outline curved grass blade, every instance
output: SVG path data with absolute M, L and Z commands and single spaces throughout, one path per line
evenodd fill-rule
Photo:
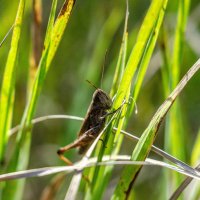
M 174 157 L 164 151 L 153 145 L 152 146 L 151 150 L 155 152 L 158 156 L 159 155 L 173 163 L 189 171 L 193 169 L 193 168 Z M 80 117 L 68 115 L 47 115 L 49 116 L 44 116 L 33 119 L 31 123 L 34 125 L 40 122 L 47 121 L 45 120 L 60 119 L 68 119 L 73 120 L 82 121 L 85 119 Z M 127 138 L 138 142 L 139 138 L 130 133 L 127 132 L 123 130 L 120 130 L 121 134 L 124 134 Z M 17 132 L 20 128 L 20 125 L 18 125 L 10 130 L 10 136 L 11 136 Z M 116 131 L 119 129 L 115 127 L 114 126 L 113 131 L 117 132 Z
M 158 155 L 159 155 L 173 163 L 179 166 L 184 168 L 189 170 L 188 171 L 192 170 L 193 168 L 174 157 L 164 151 L 153 145 L 152 146 L 152 151 L 153 151 Z M 68 119 L 73 120 L 82 121 L 85 119 L 80 117 L 68 115 L 47 115 L 49 116 L 44 116 L 33 119 L 31 123 L 34 125 L 40 122 L 48 120 L 57 119 Z M 123 130 L 120 130 L 121 134 L 124 134 L 127 138 L 138 142 L 139 138 L 130 133 L 127 132 Z M 11 136 L 17 132 L 20 128 L 20 125 L 18 125 L 10 130 L 10 136 Z M 115 127 L 113 129 L 115 132 L 119 129 Z
M 54 174 L 64 172 L 66 176 L 66 174 L 74 172 L 77 172 L 77 170 L 82 170 L 85 168 L 92 167 L 97 165 L 101 166 L 108 165 L 136 165 L 159 166 L 167 168 L 173 170 L 177 172 L 192 177 L 190 178 L 195 178 L 196 180 L 200 180 L 200 173 L 193 173 L 193 171 L 188 172 L 183 169 L 167 163 L 153 159 L 148 158 L 144 161 L 132 161 L 130 160 L 130 156 L 124 155 L 118 155 L 116 156 L 104 156 L 102 160 L 102 162 L 97 162 L 98 157 L 97 159 L 96 157 L 88 159 L 87 163 L 81 161 L 73 164 L 75 165 L 71 166 L 63 166 L 47 167 L 35 169 L 26 170 L 22 171 L 14 172 L 9 173 L 0 175 L 0 182 L 4 181 L 11 180 L 28 178 L 33 177 L 40 177 Z
M 186 85 L 188 82 L 199 69 L 200 67 L 200 58 L 190 69 L 185 75 L 174 90 L 159 108 L 153 117 L 151 121 L 146 129 L 143 133 L 132 154 L 131 159 L 137 161 L 141 161 L 145 159 L 147 157 L 153 143 L 155 139 L 160 125 L 163 119 L 169 110 L 175 100 L 180 93 Z M 141 168 L 141 166 L 136 166 L 138 167 L 125 167 L 122 174 L 121 178 L 115 190 L 114 194 L 113 199 L 117 199 L 119 197 L 123 199 L 127 197 L 130 190 Z

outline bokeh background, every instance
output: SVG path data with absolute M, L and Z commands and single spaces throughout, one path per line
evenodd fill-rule
M 35 117 L 56 114 L 66 114 L 84 117 L 91 100 L 94 89 L 84 80 L 89 80 L 97 86 L 109 92 L 111 85 L 122 38 L 126 5 L 125 0 L 112 0 L 108 1 L 104 0 L 98 1 L 77 0 L 73 12 L 61 43 L 54 59 L 52 63 L 39 100 Z M 58 148 L 71 142 L 75 139 L 80 128 L 81 122 L 70 120 L 57 119 L 43 122 L 34 126 L 29 168 L 36 168 L 48 166 L 63 165 L 65 164 L 55 155 Z M 160 51 L 161 45 L 158 40 L 141 92 L 137 101 L 138 111 L 138 115 L 133 115 L 128 125 L 127 130 L 139 136 L 148 124 L 153 115 L 164 100 L 161 71 L 163 63 Z M 13 126 L 19 124 L 23 113 L 26 102 L 27 77 L 29 71 L 32 42 L 31 38 L 33 17 L 32 10 L 32 1 L 27 1 L 23 28 L 22 29 L 22 36 L 18 58 L 15 107 Z M 190 161 L 190 155 L 198 133 L 200 114 L 200 73 L 197 73 L 184 90 L 180 96 L 184 120 L 183 127 L 186 133 L 186 144 L 185 149 L 187 153 L 186 163 Z M 181 67 L 181 78 L 198 58 L 200 54 L 200 4 L 198 0 L 192 0 L 191 3 L 183 54 L 182 56 L 183 60 Z M 159 196 L 161 188 L 158 178 L 162 176 L 162 169 L 155 167 L 144 167 L 142 175 L 138 178 L 136 186 L 136 199 L 150 199 L 149 192 L 152 200 Z M 129 0 L 129 14 L 128 30 L 129 34 L 128 45 L 128 56 L 134 43 L 142 21 L 150 4 L 150 0 Z M 0 0 L 0 40 L 2 40 L 14 21 L 18 4 L 18 1 L 14 1 Z M 174 28 L 176 24 L 178 1 L 169 1 L 165 18 L 163 28 L 167 33 L 169 46 L 173 44 L 174 36 Z M 24 199 L 38 199 L 42 191 L 52 178 L 52 177 L 33 178 L 27 180 Z M 0 82 L 1 82 L 8 52 L 10 45 L 10 35 L 0 49 Z M 51 5 L 51 1 L 47 0 L 42 0 L 42 39 L 44 37 Z M 115 186 L 117 179 L 116 174 L 120 167 L 116 167 L 116 169 L 113 173 L 113 178 L 105 195 L 106 200 Z M 133 148 L 133 143 L 125 138 L 121 152 L 125 154 L 130 154 Z M 156 145 L 163 149 L 164 140 L 163 129 L 162 125 L 156 140 Z M 73 150 L 66 154 L 73 162 L 80 158 L 77 154 L 76 150 Z M 62 199 L 70 179 L 70 175 L 59 194 Z M 103 64 L 105 68 L 101 86 L 101 73 Z M 61 6 L 63 1 L 59 0 L 58 10 Z M 104 58 L 107 50 L 107 57 L 104 65 Z

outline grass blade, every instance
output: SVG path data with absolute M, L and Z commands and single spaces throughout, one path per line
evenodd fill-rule
M 21 29 L 23 18 L 24 9 L 25 5 L 25 1 L 21 0 L 18 5 L 18 9 L 14 25 L 12 38 L 10 51 L 9 52 L 8 56 L 4 73 L 0 99 L 1 104 L 0 105 L 0 122 L 1 120 L 0 127 L 0 161 L 3 161 L 4 151 L 5 153 L 5 147 L 7 143 L 8 135 L 8 130 L 10 129 L 12 118 L 13 111 L 14 95 L 15 90 L 14 89 L 15 84 L 16 66 L 17 57 L 19 46 L 19 42 L 21 33 Z
M 95 157 L 88 159 L 87 163 L 79 162 L 73 164 L 75 165 L 71 166 L 62 166 L 46 167 L 40 168 L 21 171 L 4 174 L 0 175 L 0 181 L 13 180 L 17 179 L 21 179 L 33 177 L 38 177 L 50 175 L 57 173 L 65 172 L 64 176 L 65 175 L 69 173 L 76 172 L 79 170 L 84 170 L 82 169 L 87 168 L 92 167 L 97 165 L 101 166 L 108 165 L 136 165 L 136 166 L 140 165 L 159 166 L 167 168 L 180 173 L 188 176 L 191 178 L 195 178 L 196 180 L 200 180 L 200 173 L 195 173 L 194 169 L 188 172 L 188 171 L 173 165 L 160 161 L 154 159 L 150 159 L 148 158 L 144 161 L 132 161 L 130 160 L 130 156 L 124 155 L 118 155 L 116 156 L 104 156 L 102 160 L 102 162 L 97 162 L 98 157 Z M 69 199 L 73 199 L 71 198 L 69 197 Z
M 154 0 L 156 1 L 153 1 L 145 18 L 141 28 L 138 35 L 136 43 L 129 57 L 124 73 L 117 92 L 116 99 L 113 106 L 115 110 L 116 109 L 121 105 L 125 97 L 129 96 L 129 91 L 132 79 L 135 74 L 136 70 L 140 63 L 144 55 L 149 44 L 149 41 L 153 34 L 161 11 L 163 6 L 165 9 L 166 2 L 164 1 L 160 1 Z M 106 170 L 102 168 L 99 173 L 98 176 L 95 187 L 96 189 L 93 195 L 93 198 L 99 198 L 102 193 L 103 187 L 104 189 L 107 184 L 112 170 L 109 166 Z M 105 137 L 104 141 L 105 142 L 107 147 L 103 154 L 111 154 L 113 146 L 114 135 L 110 134 L 106 134 L 106 137 L 110 137 L 109 138 L 109 140 Z M 119 144 L 115 150 L 115 153 L 119 152 L 120 146 Z M 103 175 L 104 178 L 104 182 L 101 181 Z M 111 128 L 108 132 L 112 130 Z M 121 142 L 120 143 L 123 141 L 120 138 Z M 153 45 L 152 48 L 153 50 Z
M 33 117 L 36 107 L 37 102 L 47 73 L 51 62 L 54 56 L 60 42 L 68 21 L 70 15 L 74 4 L 74 0 L 68 0 L 70 1 L 65 1 L 54 25 L 52 31 L 49 41 L 49 43 L 43 52 L 39 65 L 35 81 L 34 82 L 32 91 L 29 96 L 28 100 L 21 123 L 21 127 L 30 127 L 28 131 L 23 131 L 23 129 L 20 130 L 17 136 L 17 143 L 15 151 L 15 155 L 12 157 L 14 158 L 11 162 L 9 166 L 9 170 L 21 170 L 26 169 L 27 165 L 28 165 L 30 145 L 31 143 L 31 121 Z M 7 198 L 7 192 L 10 193 L 10 188 L 12 188 L 12 193 L 9 199 L 21 199 L 22 194 L 24 185 L 24 180 L 16 181 L 17 182 L 7 183 L 7 189 L 4 194 Z M 52 12 L 54 12 L 55 5 L 58 1 L 53 1 L 54 5 L 52 7 Z M 52 18 L 53 19 L 55 15 L 51 14 Z
M 164 117 L 170 108 L 177 97 L 183 89 L 188 82 L 199 69 L 200 67 L 200 58 L 190 69 L 182 79 L 174 90 L 165 101 L 159 108 L 153 117 L 151 121 L 146 129 L 143 133 L 132 154 L 132 155 L 131 159 L 137 161 L 141 161 L 145 159 L 147 157 L 153 143 L 155 139 L 160 125 Z M 138 167 L 126 167 L 123 172 L 120 180 L 115 190 L 114 194 L 113 199 L 121 198 L 125 198 L 129 195 L 128 191 L 129 192 L 135 180 L 135 179 L 141 168 L 141 166 L 136 166 Z
M 158 156 L 159 155 L 173 163 L 188 170 L 188 171 L 192 170 L 192 168 L 186 164 L 174 157 L 164 151 L 153 145 L 152 146 L 151 150 L 155 152 Z M 40 122 L 47 121 L 45 120 L 60 119 L 64 119 L 75 120 L 82 121 L 85 119 L 76 116 L 66 115 L 47 115 L 49 116 L 44 116 L 33 119 L 31 123 L 34 125 Z M 134 141 L 138 141 L 139 139 L 139 138 L 130 133 L 127 132 L 123 130 L 120 130 L 120 133 L 125 135 L 125 137 Z M 18 125 L 10 130 L 10 136 L 11 136 L 17 132 L 20 128 L 20 125 Z M 119 129 L 114 127 L 113 130 L 113 131 L 117 131 Z M 198 146 L 196 149 L 194 146 L 194 150 L 199 152 L 198 150 Z M 197 144 L 198 142 L 200 140 L 197 140 Z M 199 156 L 199 154 L 196 155 Z

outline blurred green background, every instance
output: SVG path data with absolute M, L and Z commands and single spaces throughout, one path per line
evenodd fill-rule
M 113 0 L 89 1 L 77 0 L 73 12 L 61 43 L 54 59 L 52 63 L 39 100 L 35 117 L 54 114 L 66 114 L 84 117 L 91 100 L 94 90 L 85 80 L 89 80 L 97 86 L 101 88 L 101 72 L 107 50 L 107 58 L 105 62 L 105 72 L 104 72 L 102 89 L 109 92 L 112 81 L 122 37 L 125 12 L 126 8 L 125 0 Z M 75 139 L 80 128 L 81 122 L 70 120 L 57 119 L 43 122 L 34 126 L 29 168 L 35 168 L 58 165 L 65 165 L 57 156 L 56 152 L 59 147 L 70 143 Z M 148 124 L 151 118 L 159 106 L 165 100 L 162 83 L 161 68 L 163 64 L 161 53 L 160 54 L 161 45 L 158 40 L 142 89 L 137 102 L 139 114 L 133 115 L 128 125 L 127 130 L 139 136 Z M 19 124 L 23 113 L 26 101 L 26 89 L 31 47 L 31 26 L 33 18 L 32 13 L 32 1 L 27 1 L 24 22 L 20 44 L 20 51 L 18 57 L 16 88 L 15 109 L 13 122 L 13 126 Z M 184 122 L 183 127 L 186 132 L 186 143 L 185 150 L 187 153 L 186 163 L 190 163 L 192 148 L 195 142 L 199 128 L 200 110 L 200 73 L 197 73 L 182 93 L 180 97 Z M 200 54 L 200 4 L 198 0 L 192 0 L 191 5 L 187 28 L 181 67 L 181 78 L 198 58 Z M 162 169 L 155 167 L 144 167 L 143 173 L 137 181 L 136 188 L 136 199 L 146 199 L 150 192 L 153 200 L 157 197 L 160 192 L 161 186 L 159 183 L 159 178 L 162 174 Z M 128 56 L 135 41 L 137 33 L 150 3 L 150 0 L 129 0 L 129 11 L 130 13 L 128 27 L 129 36 L 128 43 Z M 14 21 L 18 4 L 18 1 L 12 1 L 0 0 L 0 40 L 2 40 Z M 163 28 L 167 33 L 169 46 L 172 46 L 174 37 L 174 28 L 176 24 L 177 14 L 177 1 L 169 1 L 169 3 L 164 21 Z M 42 178 L 32 178 L 27 180 L 25 199 L 38 199 L 41 192 L 52 177 L 44 177 Z M 10 35 L 0 49 L 0 82 L 2 81 L 2 77 L 10 44 Z M 42 0 L 42 38 L 44 38 L 51 2 L 47 0 Z M 121 152 L 124 154 L 130 154 L 133 148 L 133 143 L 125 139 Z M 155 144 L 163 149 L 164 138 L 162 126 Z M 73 162 L 80 158 L 75 150 L 66 154 Z M 110 183 L 110 187 L 105 195 L 110 195 L 115 185 L 117 179 L 113 178 Z M 116 174 L 120 167 L 116 167 L 112 177 Z M 59 9 L 63 1 L 59 1 Z M 66 188 L 64 184 L 64 193 Z M 61 192 L 60 195 L 65 194 Z

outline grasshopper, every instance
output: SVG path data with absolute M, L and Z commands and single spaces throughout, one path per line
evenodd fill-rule
M 62 160 L 69 165 L 72 165 L 72 162 L 63 155 L 65 152 L 73 148 L 79 147 L 79 154 L 84 154 L 95 139 L 100 133 L 104 127 L 106 121 L 106 117 L 111 114 L 115 113 L 118 109 L 112 112 L 108 113 L 108 110 L 112 109 L 111 108 L 113 103 L 112 100 L 107 93 L 93 85 L 96 89 L 93 95 L 92 100 L 89 107 L 86 115 L 80 130 L 78 134 L 78 138 L 72 143 L 66 146 L 60 148 L 57 152 L 57 153 L 61 160 Z

